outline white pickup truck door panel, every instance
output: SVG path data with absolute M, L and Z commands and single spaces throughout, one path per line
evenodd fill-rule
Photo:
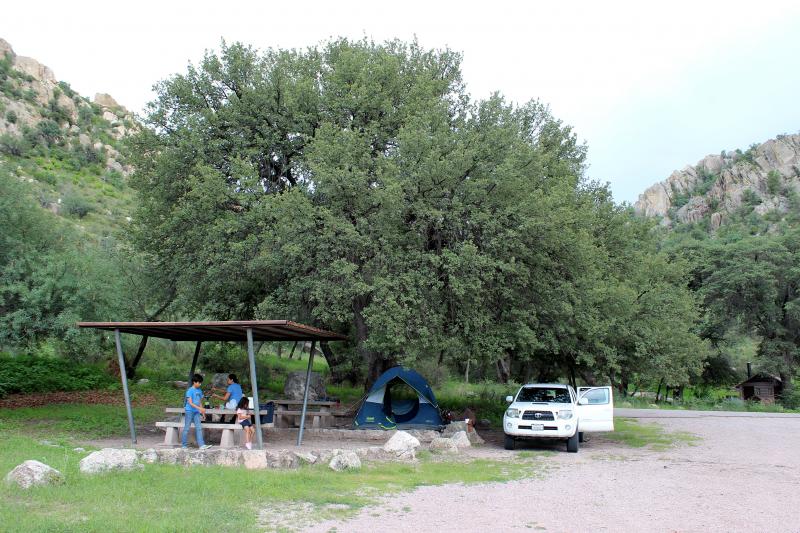
M 584 405 L 579 404 L 576 408 L 579 416 L 579 431 L 584 432 L 605 432 L 614 430 L 613 411 L 613 396 L 611 387 L 580 387 L 578 390 L 578 399 L 585 398 L 588 400 L 588 404 Z

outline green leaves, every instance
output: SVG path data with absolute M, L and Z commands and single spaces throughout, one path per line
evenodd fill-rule
M 686 347 L 697 340 L 689 329 L 696 315 L 683 272 L 658 256 L 650 227 L 614 204 L 606 188 L 582 181 L 586 147 L 538 101 L 515 107 L 496 94 L 484 101 L 471 101 L 462 84 L 459 55 L 447 50 L 423 50 L 415 43 L 340 40 L 304 51 L 269 50 L 262 55 L 241 44 L 226 45 L 186 72 L 160 83 L 147 128 L 134 140 L 137 174 L 134 180 L 142 199 L 136 242 L 139 249 L 158 258 L 188 314 L 221 318 L 291 318 L 350 334 L 352 344 L 331 346 L 338 364 L 361 362 L 369 380 L 393 363 L 431 360 L 456 367 L 470 359 L 475 377 L 491 377 L 496 367 L 502 379 L 566 374 L 569 370 L 592 369 L 614 379 L 633 365 L 636 372 L 672 372 L 678 384 L 704 355 Z M 686 353 L 696 357 L 682 374 L 663 362 Z

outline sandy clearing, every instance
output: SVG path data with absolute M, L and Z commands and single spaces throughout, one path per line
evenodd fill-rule
M 439 532 L 544 530 L 551 531 L 635 531 L 696 532 L 763 531 L 800 531 L 800 416 L 756 416 L 696 415 L 686 411 L 681 418 L 669 414 L 647 422 L 660 423 L 669 431 L 688 431 L 703 438 L 697 446 L 681 446 L 664 451 L 634 449 L 596 437 L 577 454 L 560 453 L 539 459 L 550 467 L 542 478 L 468 486 L 452 485 L 422 488 L 384 500 L 374 507 L 365 508 L 350 520 L 321 522 L 306 529 L 311 532 L 372 532 L 376 531 L 415 532 L 428 529 Z M 515 453 L 500 449 L 496 443 L 471 452 L 482 457 L 513 457 Z M 642 415 L 652 419 L 654 411 L 642 411 Z M 636 410 L 628 410 L 627 416 L 637 416 Z

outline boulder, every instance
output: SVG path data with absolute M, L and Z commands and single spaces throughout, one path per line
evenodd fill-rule
M 64 477 L 59 471 L 45 464 L 35 460 L 27 460 L 13 469 L 7 475 L 5 480 L 9 483 L 15 483 L 23 489 L 27 489 L 35 485 L 40 485 L 59 484 L 64 482 Z
M 415 459 L 416 448 L 420 447 L 420 441 L 405 431 L 397 431 L 385 444 L 383 448 L 386 452 L 393 454 L 398 458 L 402 460 L 411 460 Z
M 407 433 L 416 438 L 421 442 L 429 442 L 436 438 L 440 436 L 438 431 L 430 430 L 422 430 L 412 429 L 407 431 Z
M 379 446 L 373 446 L 369 447 L 355 449 L 354 452 L 363 460 L 371 460 L 380 461 L 393 459 L 396 457 L 389 452 L 385 451 L 383 447 Z
M 217 464 L 217 458 L 220 451 L 219 447 L 214 449 L 198 450 L 189 451 L 186 455 L 186 459 L 185 464 L 188 466 L 209 466 Z
M 459 431 L 449 438 L 449 439 L 456 447 L 460 448 L 464 448 L 471 447 L 471 443 L 465 431 Z
M 93 99 L 94 103 L 102 107 L 107 108 L 122 108 L 122 106 L 110 95 L 106 93 L 96 93 Z
M 139 458 L 142 462 L 150 464 L 157 463 L 159 460 L 158 454 L 156 450 L 152 448 L 150 448 L 138 453 Z
M 304 395 L 306 371 L 290 372 L 285 382 L 284 391 L 284 398 L 296 400 L 302 400 Z M 321 374 L 316 372 L 311 373 L 309 392 L 309 400 L 316 400 L 327 396 L 326 389 Z
M 9 54 L 13 60 L 16 55 L 11 45 L 4 39 L 0 38 L 0 55 L 4 55 Z
M 458 454 L 458 447 L 454 441 L 450 438 L 445 438 L 437 437 L 431 441 L 429 447 L 430 451 L 434 452 L 445 453 Z
M 80 461 L 79 466 L 82 473 L 93 474 L 116 470 L 130 470 L 143 467 L 138 460 L 136 449 L 124 449 L 106 448 L 92 453 Z
M 103 111 L 102 116 L 103 119 L 111 123 L 113 123 L 119 120 L 119 118 L 113 113 L 109 111 Z
M 211 386 L 215 388 L 222 389 L 227 389 L 227 383 L 228 373 L 215 373 L 211 380 Z M 120 164 L 119 169 L 119 171 L 122 172 L 122 168 Z M 114 162 L 118 165 L 119 163 Z
M 296 457 L 300 463 L 309 464 L 314 464 L 317 460 L 317 456 L 312 453 L 300 452 L 293 452 Z
M 166 449 L 161 449 L 157 450 L 158 462 L 164 464 L 184 464 L 187 453 L 187 450 L 180 448 L 168 448 Z
M 319 450 L 317 454 L 317 463 L 327 463 L 335 456 L 343 453 L 347 450 L 337 449 L 330 449 L 326 450 Z
M 485 442 L 471 426 L 462 420 L 463 421 L 450 422 L 442 432 L 441 436 L 447 438 L 451 437 L 459 432 L 465 432 L 472 445 L 481 444 Z
M 329 467 L 333 470 L 339 472 L 346 470 L 361 469 L 361 462 L 357 454 L 353 451 L 349 451 L 344 453 L 336 455 L 330 460 Z
M 300 462 L 293 451 L 285 450 L 274 451 L 269 451 L 265 452 L 265 455 L 268 467 L 274 469 L 293 469 L 298 468 Z
M 266 453 L 262 450 L 242 450 L 242 462 L 246 469 L 265 469 L 270 467 L 267 461 Z
M 243 451 L 239 449 L 220 449 L 216 457 L 216 464 L 220 466 L 241 466 L 243 463 Z

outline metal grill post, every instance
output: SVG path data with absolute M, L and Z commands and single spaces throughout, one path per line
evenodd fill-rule
M 120 332 L 119 329 L 115 329 L 115 340 L 123 389 L 131 437 L 131 441 L 134 446 L 137 442 L 136 437 L 134 421 L 130 396 L 128 388 L 127 371 L 125 367 L 125 362 L 122 348 Z
M 309 358 L 304 391 L 303 403 L 298 436 L 297 446 L 301 446 L 307 409 L 310 381 L 310 374 L 311 376 L 316 341 L 312 341 Z
M 254 404 L 253 408 L 255 416 L 255 425 L 257 441 L 257 449 L 263 449 L 263 439 L 260 418 L 260 408 L 259 403 L 257 381 L 255 361 L 253 341 L 253 335 L 252 328 L 246 328 L 248 353 L 250 367 L 252 392 Z

